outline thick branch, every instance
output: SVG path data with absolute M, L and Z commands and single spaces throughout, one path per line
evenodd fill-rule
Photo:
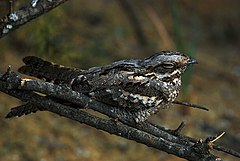
M 32 105 L 36 107 L 40 110 L 46 110 L 91 126 L 128 139 L 134 140 L 138 142 L 164 151 L 189 160 L 215 160 L 218 158 L 209 152 L 208 142 L 197 142 L 194 144 L 190 143 L 195 139 L 188 139 L 188 137 L 180 135 L 177 131 L 177 136 L 174 135 L 170 129 L 169 131 L 162 127 L 157 126 L 147 122 L 140 125 L 134 123 L 129 112 L 106 105 L 91 99 L 88 97 L 76 91 L 72 91 L 70 87 L 64 86 L 56 85 L 38 80 L 22 80 L 16 73 L 9 71 L 3 76 L 0 75 L 0 90 L 3 92 L 13 96 L 28 103 L 20 107 L 24 109 L 24 106 L 31 107 L 28 105 Z M 113 118 L 118 118 L 120 122 L 99 118 L 84 111 L 84 109 L 78 109 L 79 106 L 91 108 Z M 33 92 L 36 91 L 47 94 L 47 96 L 42 96 Z M 72 106 L 67 106 L 63 104 L 64 101 L 71 102 Z M 60 99 L 63 103 L 55 102 L 56 98 Z
M 0 22 L 0 38 L 4 37 L 5 36 L 13 30 L 14 30 L 28 22 L 36 18 L 53 9 L 58 6 L 67 1 L 67 0 L 40 0 L 35 4 L 31 4 L 31 1 L 28 2 L 30 3 L 2 18 Z
M 164 139 L 139 130 L 135 128 L 130 127 L 119 122 L 112 120 L 108 120 L 96 117 L 81 110 L 76 109 L 71 107 L 60 104 L 48 98 L 40 96 L 32 92 L 26 91 L 8 90 L 8 94 L 18 98 L 22 100 L 27 101 L 34 105 L 43 107 L 42 109 L 52 112 L 79 122 L 84 123 L 93 127 L 109 132 L 109 133 L 124 137 L 128 139 L 134 140 L 140 143 L 142 143 L 148 146 L 153 147 L 178 156 L 191 160 L 193 160 L 188 158 L 198 158 L 196 160 L 201 160 L 197 153 L 192 153 L 190 147 L 178 145 L 178 144 L 170 142 Z M 212 158 L 215 157 L 211 155 L 206 158 Z M 4 90 L 0 87 L 0 90 Z M 205 158 L 204 160 L 210 160 Z

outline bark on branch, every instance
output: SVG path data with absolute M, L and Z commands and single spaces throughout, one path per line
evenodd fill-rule
M 74 91 L 67 85 L 57 85 L 37 79 L 23 79 L 17 74 L 13 72 L 9 68 L 7 72 L 0 76 L 0 91 L 24 101 L 23 105 L 13 108 L 7 117 L 11 117 L 11 115 L 20 115 L 27 114 L 41 110 L 53 112 L 59 115 L 88 125 L 105 131 L 146 145 L 166 152 L 188 160 L 194 160 L 209 161 L 222 160 L 210 152 L 213 147 L 213 149 L 226 152 L 237 157 L 240 157 L 239 153 L 227 148 L 216 145 L 211 142 L 216 137 L 210 137 L 203 141 L 188 137 L 179 133 L 185 124 L 181 124 L 176 130 L 170 130 L 160 126 L 155 125 L 146 121 L 146 122 L 140 124 L 136 124 L 130 112 L 128 111 L 107 105 L 92 99 L 81 93 Z M 111 119 L 104 119 L 89 113 L 84 108 L 90 108 L 109 117 Z M 69 105 L 65 105 L 67 101 Z
M 4 37 L 5 36 L 12 31 L 23 25 L 28 22 L 34 19 L 51 10 L 65 2 L 69 0 L 39 0 L 35 2 L 37 3 L 31 3 L 31 1 L 25 6 L 17 10 L 10 13 L 4 17 L 0 19 L 0 38 Z

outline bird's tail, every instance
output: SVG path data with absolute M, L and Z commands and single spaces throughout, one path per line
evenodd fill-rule
M 34 56 L 28 56 L 24 58 L 23 61 L 25 64 L 25 65 L 19 68 L 18 71 L 23 74 L 36 77 L 40 79 L 46 79 L 46 81 L 52 81 L 60 83 L 67 83 L 71 82 L 73 78 L 75 78 L 83 72 L 84 70 L 73 68 L 66 67 L 59 65 L 46 61 Z
M 32 104 L 28 103 L 23 105 L 22 105 L 12 108 L 11 111 L 4 117 L 6 118 L 19 117 L 23 115 L 28 115 L 28 114 L 37 112 L 39 110 L 43 110 L 43 109 L 36 107 L 38 106 L 33 106 Z

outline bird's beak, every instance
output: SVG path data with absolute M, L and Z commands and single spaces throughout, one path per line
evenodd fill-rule
M 198 64 L 198 62 L 194 59 L 190 58 L 187 63 L 188 64 Z

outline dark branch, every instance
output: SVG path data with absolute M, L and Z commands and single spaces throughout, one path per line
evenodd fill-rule
M 14 30 L 28 22 L 34 19 L 51 10 L 58 6 L 67 1 L 68 0 L 51 0 L 53 1 L 45 0 L 39 0 L 35 6 L 31 4 L 31 1 L 28 2 L 30 3 L 15 11 L 14 11 L 8 15 L 7 15 L 0 20 L 0 38 L 4 37 L 5 36 L 13 30 Z M 9 9 L 12 10 L 12 9 L 13 8 Z
M 13 11 L 13 0 L 9 0 L 9 10 L 11 14 Z
M 177 101 L 173 101 L 174 104 L 177 104 L 190 107 L 197 108 L 208 111 L 209 109 L 203 106 L 195 104 L 193 104 L 185 102 Z
M 174 130 L 175 135 L 179 135 L 183 128 L 184 128 L 185 124 L 186 123 L 182 122 L 181 123 L 176 130 Z
M 179 127 L 176 134 L 176 130 L 169 130 L 163 127 L 157 126 L 147 122 L 145 122 L 140 125 L 135 123 L 131 113 L 127 111 L 98 102 L 78 92 L 72 90 L 67 85 L 57 85 L 39 80 L 22 80 L 19 75 L 10 70 L 5 74 L 0 76 L 0 91 L 1 91 L 19 99 L 26 103 L 13 109 L 8 116 L 14 115 L 16 116 L 33 112 L 40 110 L 50 111 L 57 114 L 88 125 L 128 139 L 134 140 L 140 143 L 144 144 L 189 160 L 215 160 L 218 158 L 210 153 L 208 144 L 209 140 L 202 142 L 197 141 L 197 140 L 180 134 L 182 126 Z M 114 119 L 103 119 L 88 113 L 83 108 L 90 108 L 108 116 Z M 235 156 L 240 157 L 239 153 L 233 151 L 229 149 L 213 145 L 213 148 L 222 151 L 227 152 Z M 70 106 L 63 105 L 67 101 Z M 113 121 L 116 117 L 120 121 Z M 39 92 L 44 94 L 35 93 Z

